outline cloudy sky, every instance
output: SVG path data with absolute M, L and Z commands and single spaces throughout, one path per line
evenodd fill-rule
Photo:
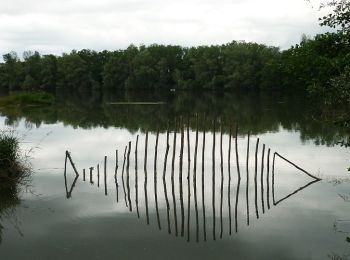
M 313 35 L 326 29 L 319 27 L 317 19 L 321 14 L 318 10 L 316 2 L 314 7 L 304 0 L 170 0 L 4 0 L 0 0 L 0 55 L 13 50 L 21 53 L 26 50 L 37 50 L 43 53 L 50 53 L 59 54 L 75 49 L 88 48 L 98 50 L 106 49 L 110 50 L 124 48 L 133 43 L 137 45 L 154 43 L 169 44 L 179 44 L 185 46 L 226 43 L 235 40 L 253 41 L 286 48 L 298 42 L 302 34 Z

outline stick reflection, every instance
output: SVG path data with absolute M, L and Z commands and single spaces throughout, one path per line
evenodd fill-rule
M 255 159 L 250 166 L 249 161 L 249 150 L 251 136 L 249 132 L 243 140 L 238 142 L 238 125 L 234 133 L 230 125 L 228 135 L 223 134 L 225 127 L 222 120 L 213 120 L 212 143 L 206 146 L 206 134 L 205 127 L 202 133 L 202 138 L 199 138 L 199 122 L 198 115 L 195 116 L 194 130 L 190 131 L 190 119 L 184 124 L 182 119 L 175 122 L 172 144 L 170 144 L 170 131 L 169 126 L 165 134 L 157 132 L 152 140 L 154 152 L 153 174 L 148 167 L 148 154 L 149 132 L 145 132 L 144 153 L 144 176 L 138 176 L 138 159 L 139 136 L 136 137 L 134 161 L 131 154 L 132 143 L 128 142 L 124 149 L 122 173 L 118 175 L 118 149 L 115 154 L 116 160 L 114 171 L 114 178 L 118 205 L 118 181 L 122 182 L 125 205 L 131 213 L 136 208 L 138 218 L 146 218 L 147 225 L 154 222 L 160 231 L 163 225 L 168 233 L 177 236 L 186 237 L 187 242 L 191 240 L 191 230 L 193 229 L 195 235 L 192 240 L 197 242 L 207 240 L 207 228 L 212 231 L 212 239 L 216 241 L 216 233 L 221 238 L 227 235 L 232 235 L 233 223 L 232 217 L 234 217 L 234 232 L 238 232 L 240 220 L 246 216 L 246 224 L 251 226 L 251 220 L 255 219 L 254 213 L 251 217 L 249 208 L 255 206 L 256 219 L 263 218 L 269 210 L 290 198 L 321 179 L 316 177 L 278 153 L 273 152 L 271 165 L 271 149 L 262 144 L 262 149 L 259 149 L 260 138 L 256 138 Z M 276 183 L 277 169 L 276 165 L 280 159 L 296 169 L 296 174 L 305 174 L 312 180 L 278 199 Z M 79 174 L 68 150 L 65 157 L 64 178 L 65 191 L 67 199 L 71 198 L 79 178 Z M 240 147 L 246 154 L 246 181 L 244 184 L 246 189 L 241 191 L 241 172 L 240 153 L 238 143 L 247 143 L 246 147 Z M 104 184 L 106 197 L 108 189 L 107 185 L 108 181 L 107 156 L 104 156 Z M 249 168 L 254 169 L 254 189 L 249 190 Z M 74 179 L 69 185 L 68 169 L 72 166 L 75 174 Z M 219 124 L 220 139 L 216 150 L 216 133 L 217 124 Z M 167 174 L 168 157 L 171 157 L 171 175 Z M 187 182 L 183 182 L 183 169 L 187 165 Z M 90 171 L 90 183 L 93 184 L 94 174 L 93 167 L 89 167 Z M 163 167 L 163 174 L 158 174 L 158 159 Z M 181 222 L 178 223 L 177 206 L 180 205 Z M 198 147 L 202 147 L 201 162 L 197 162 L 199 154 Z M 145 208 L 145 217 L 140 216 L 139 207 Z M 97 187 L 99 187 L 99 164 L 97 164 Z M 254 202 L 250 205 L 249 197 L 250 193 L 254 194 Z M 224 144 L 228 138 L 228 150 L 224 152 Z M 261 212 L 259 216 L 258 196 L 261 200 Z M 134 174 L 130 165 L 131 159 L 135 164 Z M 178 129 L 181 137 L 179 144 L 177 144 L 177 135 Z M 211 204 L 212 211 L 207 214 L 206 209 Z M 206 167 L 211 167 L 212 171 L 205 174 Z M 192 137 L 194 146 L 192 153 L 190 147 Z M 220 210 L 218 217 L 216 213 L 217 202 Z M 220 233 L 216 229 L 216 223 L 220 224 Z M 160 180 L 163 187 L 159 191 L 158 184 Z M 216 160 L 217 152 L 220 160 L 218 165 Z M 197 168 L 202 166 L 197 177 Z M 148 183 L 148 179 L 153 177 L 153 182 Z M 138 194 L 142 192 L 142 180 L 144 196 Z M 178 164 L 175 163 L 177 155 L 179 159 Z M 129 185 L 134 181 L 134 189 Z M 271 190 L 272 203 L 270 203 L 270 192 Z M 202 121 L 205 125 L 206 121 L 205 116 Z M 172 154 L 168 156 L 172 145 Z M 183 161 L 187 154 L 187 163 Z M 191 210 L 194 214 L 191 220 Z M 245 200 L 246 204 L 239 202 Z M 267 156 L 264 155 L 267 148 Z M 193 169 L 191 163 L 193 157 Z M 167 189 L 171 186 L 171 192 Z M 134 199 L 134 207 L 131 206 Z M 231 209 L 231 200 L 233 204 Z

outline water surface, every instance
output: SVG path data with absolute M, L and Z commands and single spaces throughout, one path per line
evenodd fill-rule
M 347 241 L 350 232 L 349 203 L 349 150 L 334 144 L 349 137 L 345 130 L 323 120 L 324 116 L 301 95 L 285 95 L 273 93 L 198 94 L 188 93 L 153 94 L 149 93 L 121 93 L 103 96 L 89 93 L 84 96 L 60 97 L 58 107 L 1 107 L 0 125 L 2 129 L 16 129 L 21 137 L 21 144 L 26 152 L 32 148 L 33 179 L 30 186 L 20 194 L 21 201 L 10 209 L 2 209 L 0 255 L 1 259 L 197 259 L 331 259 L 338 256 L 346 258 L 350 245 Z M 109 104 L 113 102 L 166 102 L 155 104 Z M 80 176 L 76 175 L 71 163 L 65 156 L 68 150 Z

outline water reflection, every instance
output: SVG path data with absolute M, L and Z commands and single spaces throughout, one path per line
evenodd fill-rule
M 238 147 L 238 126 L 233 136 L 232 131 L 233 127 L 229 126 L 228 145 L 228 151 L 224 151 L 223 146 L 225 135 L 223 129 L 225 122 L 221 120 L 213 120 L 212 131 L 199 133 L 199 119 L 196 115 L 194 146 L 191 154 L 191 142 L 189 132 L 189 119 L 185 124 L 183 118 L 175 121 L 173 132 L 173 142 L 170 174 L 167 170 L 171 131 L 168 127 L 166 134 L 166 140 L 162 140 L 158 130 L 155 135 L 153 162 L 153 173 L 148 170 L 149 134 L 146 130 L 144 145 L 144 176 L 138 176 L 138 158 L 139 136 L 136 136 L 134 152 L 135 171 L 130 168 L 131 161 L 132 140 L 124 149 L 122 175 L 118 177 L 118 154 L 116 150 L 116 159 L 115 176 L 117 198 L 115 202 L 119 203 L 118 196 L 118 181 L 122 182 L 125 206 L 131 212 L 136 211 L 137 217 L 144 220 L 147 225 L 151 224 L 151 216 L 156 216 L 156 225 L 160 231 L 165 225 L 169 234 L 184 237 L 187 241 L 191 241 L 191 230 L 195 231 L 193 238 L 196 242 L 208 240 L 208 230 L 212 234 L 210 238 L 214 240 L 223 238 L 224 234 L 232 235 L 233 220 L 237 234 L 239 225 L 243 223 L 242 218 L 246 219 L 246 225 L 250 225 L 253 218 L 258 220 L 271 209 L 270 189 L 272 193 L 272 205 L 276 206 L 313 184 L 321 179 L 306 171 L 277 152 L 273 152 L 273 156 L 271 161 L 271 149 L 262 144 L 259 150 L 260 138 L 256 139 L 254 155 L 255 160 L 249 160 L 251 156 L 250 146 L 252 139 L 249 133 L 245 139 L 247 144 L 243 151 L 246 155 L 245 161 L 246 175 L 245 184 L 241 179 L 241 164 L 240 160 L 242 148 Z M 301 173 L 309 177 L 307 182 L 277 199 L 276 192 L 276 177 L 277 173 L 275 164 L 277 160 L 283 161 L 293 168 L 293 175 Z M 202 147 L 202 178 L 197 178 L 198 147 Z M 67 198 L 71 198 L 74 187 L 79 175 L 77 174 L 70 189 L 67 188 L 67 175 L 65 170 L 64 174 Z M 104 157 L 105 195 L 107 195 L 107 177 L 106 167 L 107 157 Z M 231 148 L 232 139 L 234 139 L 235 163 L 233 162 Z M 212 135 L 211 147 L 205 144 L 207 135 Z M 65 166 L 68 158 L 74 168 L 74 164 L 69 152 L 66 152 Z M 149 186 L 154 199 L 154 203 L 149 203 Z M 243 184 L 245 188 L 245 197 L 240 196 L 240 189 Z M 139 197 L 139 190 L 142 186 L 142 177 L 144 196 Z M 216 147 L 216 134 L 220 135 L 219 147 Z M 143 218 L 139 212 L 139 206 L 146 211 Z M 180 149 L 177 150 L 177 137 L 180 133 Z M 252 181 L 249 177 L 251 168 L 255 169 Z M 165 141 L 165 149 L 159 146 L 159 141 Z M 211 169 L 211 178 L 207 178 L 208 174 L 205 169 Z M 253 206 L 249 198 L 251 193 L 254 197 Z M 251 215 L 250 208 L 255 207 L 255 214 Z M 187 169 L 187 177 L 183 176 L 183 169 Z M 217 157 L 220 157 L 220 165 L 216 165 Z M 264 173 L 265 163 L 267 166 L 266 179 Z M 158 172 L 163 167 L 163 174 L 159 176 Z M 224 154 L 227 154 L 227 163 L 224 162 Z M 153 176 L 153 184 L 147 181 Z M 235 188 L 235 192 L 231 194 L 231 188 Z M 265 158 L 265 149 L 269 150 Z M 211 159 L 205 156 L 211 153 Z M 164 158 L 157 156 L 164 153 Z M 268 205 L 265 211 L 265 201 Z M 159 162 L 159 157 L 164 160 Z M 183 182 L 185 177 L 188 182 Z M 230 207 L 233 202 L 235 207 Z M 171 191 L 167 190 L 171 185 Z M 135 201 L 135 207 L 131 206 Z M 129 185 L 134 182 L 135 186 Z M 218 126 L 220 130 L 216 133 Z M 250 187 L 253 181 L 253 188 Z M 183 159 L 187 157 L 187 162 Z M 205 209 L 210 208 L 209 212 Z
M 70 93 L 57 97 L 57 105 L 49 107 L 0 107 L 0 114 L 6 117 L 6 124 L 16 126 L 22 118 L 26 119 L 26 127 L 38 127 L 42 124 L 62 123 L 66 125 L 88 129 L 96 127 L 107 127 L 112 126 L 125 128 L 132 132 L 147 129 L 155 133 L 158 129 L 162 132 L 166 131 L 169 119 L 171 122 L 180 115 L 195 114 L 206 114 L 212 118 L 220 115 L 223 119 L 239 122 L 241 131 L 245 133 L 249 130 L 253 135 L 278 131 L 281 126 L 285 129 L 299 131 L 302 141 L 311 140 L 318 144 L 332 145 L 349 138 L 349 133 L 344 129 L 334 124 L 332 120 L 327 120 L 327 113 L 333 111 L 324 111 L 321 105 L 310 104 L 306 97 L 305 93 L 272 93 L 268 92 L 254 93 L 216 93 L 206 92 L 202 93 L 180 92 L 173 93 L 153 92 L 119 92 L 115 93 L 89 93 L 84 97 Z M 163 100 L 167 105 L 116 105 L 121 102 L 153 101 L 155 100 Z M 229 126 L 224 126 L 224 132 L 229 133 Z M 195 121 L 190 121 L 191 128 L 195 128 Z M 199 130 L 203 131 L 205 125 L 199 124 Z M 116 104 L 111 104 L 112 100 Z

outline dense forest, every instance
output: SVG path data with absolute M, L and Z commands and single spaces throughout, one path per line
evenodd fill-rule
M 55 93 L 62 90 L 67 91 L 89 91 L 94 90 L 109 91 L 140 89 L 166 90 L 173 89 L 197 90 L 195 89 L 212 90 L 257 89 L 307 90 L 313 97 L 321 98 L 327 103 L 350 103 L 350 51 L 349 22 L 350 5 L 348 1 L 339 0 L 328 4 L 334 10 L 329 15 L 320 18 L 320 25 L 335 28 L 332 32 L 317 35 L 312 38 L 303 36 L 300 43 L 287 50 L 282 51 L 278 48 L 255 43 L 233 41 L 228 44 L 185 48 L 180 46 L 162 45 L 138 46 L 130 45 L 127 49 L 112 51 L 74 50 L 61 56 L 49 55 L 41 55 L 37 52 L 25 51 L 22 59 L 14 52 L 3 55 L 4 62 L 0 64 L 0 90 L 4 91 L 29 90 L 40 90 Z

